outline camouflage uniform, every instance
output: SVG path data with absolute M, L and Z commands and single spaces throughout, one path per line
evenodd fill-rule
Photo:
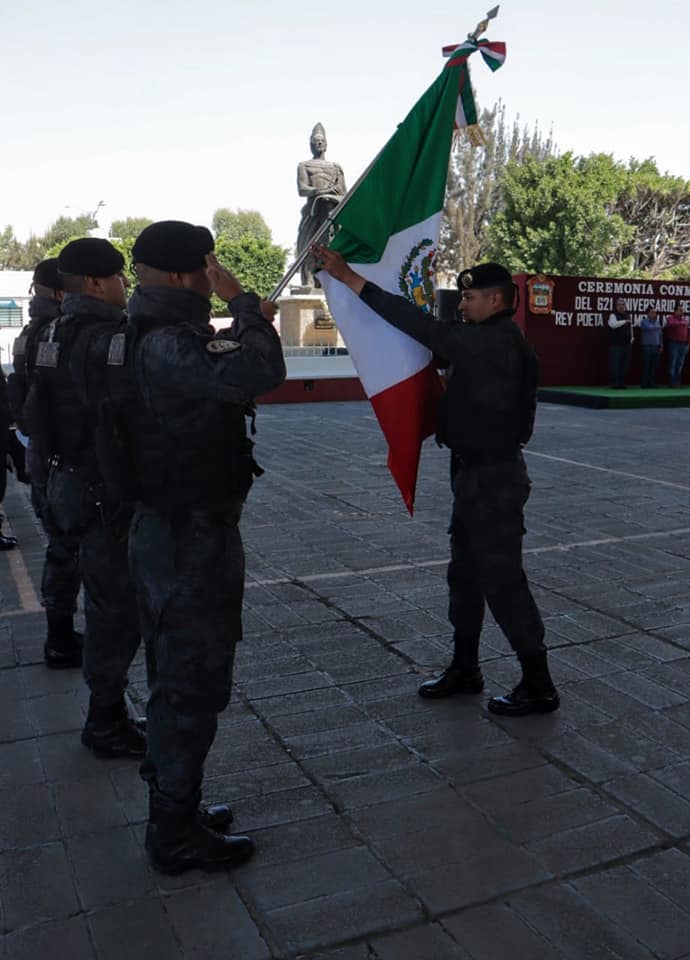
M 35 380 L 36 393 L 30 395 L 25 407 L 36 454 L 51 462 L 46 484 L 45 515 L 51 528 L 79 542 L 79 560 L 83 582 L 86 631 L 84 650 L 84 675 L 91 692 L 91 710 L 104 712 L 121 707 L 129 668 L 140 642 L 135 592 L 128 570 L 127 541 L 132 507 L 108 502 L 103 493 L 86 396 L 87 380 L 80 389 L 81 372 L 86 379 L 91 360 L 90 353 L 98 331 L 116 326 L 123 316 L 120 308 L 89 297 L 71 294 L 65 297 L 62 317 L 55 330 L 54 340 L 59 346 L 59 358 L 55 367 L 42 363 L 39 347 Z
M 216 335 L 209 324 L 209 301 L 189 291 L 157 288 L 137 288 L 129 303 L 130 322 L 140 331 L 134 340 L 133 361 L 138 400 L 129 424 L 137 475 L 142 486 L 130 537 L 130 565 L 137 585 L 140 621 L 146 646 L 150 698 L 147 710 L 148 753 L 141 770 L 157 808 L 183 820 L 196 812 L 200 796 L 204 762 L 217 730 L 217 715 L 229 702 L 235 645 L 241 638 L 241 611 L 244 577 L 244 554 L 238 525 L 242 504 L 252 478 L 238 487 L 233 472 L 233 451 L 245 450 L 243 403 L 283 382 L 285 371 L 280 342 L 272 326 L 263 319 L 254 294 L 241 294 L 229 304 L 236 320 L 229 331 Z

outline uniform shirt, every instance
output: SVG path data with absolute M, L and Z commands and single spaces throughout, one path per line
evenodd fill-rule
M 59 456 L 64 464 L 78 468 L 91 479 L 98 480 L 92 417 L 86 399 L 79 390 L 74 378 L 75 366 L 86 364 L 91 341 L 97 331 L 104 327 L 115 327 L 125 315 L 122 308 L 93 297 L 77 294 L 69 294 L 64 297 L 62 313 L 54 330 L 54 343 L 58 345 L 58 355 L 56 364 L 43 363 L 40 352 L 51 336 L 51 326 L 45 327 L 38 339 L 32 382 L 40 399 L 40 417 L 45 423 L 45 431 L 39 445 L 49 457 L 55 455 Z
M 216 333 L 209 322 L 210 305 L 208 300 L 190 291 L 137 287 L 129 302 L 129 316 L 134 323 L 141 317 L 168 321 L 143 337 L 137 355 L 137 380 L 145 401 L 152 411 L 164 417 L 184 416 L 190 400 L 243 403 L 275 388 L 285 379 L 286 372 L 281 343 L 273 326 L 266 321 L 260 311 L 258 298 L 252 293 L 242 293 L 228 305 L 236 318 L 231 327 Z
M 138 331 L 132 356 L 137 391 L 144 403 L 146 417 L 141 417 L 134 409 L 126 416 L 141 492 L 136 497 L 162 511 L 177 508 L 221 509 L 234 495 L 245 496 L 251 479 L 245 471 L 250 463 L 244 416 L 245 405 L 256 397 L 280 385 L 286 373 L 281 344 L 275 329 L 261 314 L 258 297 L 251 293 L 240 294 L 229 305 L 235 319 L 230 329 L 216 333 L 209 323 L 210 301 L 192 291 L 150 287 L 137 289 L 129 302 L 129 319 Z
M 30 322 L 22 328 L 13 345 L 13 371 L 8 382 L 8 393 L 10 407 L 14 421 L 21 427 L 22 410 L 29 389 L 34 367 L 38 341 L 53 320 L 57 320 L 61 312 L 61 303 L 55 299 L 36 295 L 31 301 L 29 307 Z
M 640 318 L 639 324 L 641 331 L 641 342 L 642 346 L 648 346 L 657 347 L 661 346 L 663 334 L 663 329 L 660 317 L 653 320 L 646 316 Z
M 465 454 L 509 454 L 515 452 L 532 430 L 536 389 L 531 398 L 525 395 L 526 361 L 533 360 L 536 375 L 536 356 L 513 320 L 512 310 L 503 310 L 479 324 L 448 324 L 437 321 L 402 297 L 388 293 L 368 281 L 360 294 L 362 300 L 388 322 L 427 347 L 448 367 L 446 392 L 440 404 L 437 431 L 440 440 L 453 449 Z

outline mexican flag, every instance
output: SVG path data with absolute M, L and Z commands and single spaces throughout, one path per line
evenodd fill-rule
M 400 124 L 334 221 L 339 229 L 330 247 L 342 254 L 355 271 L 385 290 L 407 298 L 427 312 L 434 310 L 434 270 L 449 161 L 454 129 L 476 121 L 467 61 L 469 55 L 489 42 L 468 40 L 453 50 L 443 71 Z M 442 387 L 429 350 L 384 321 L 345 286 L 323 272 L 318 276 L 324 288 L 332 315 L 341 332 L 366 393 L 371 402 L 389 446 L 388 466 L 412 515 L 421 446 L 423 440 L 434 432 L 436 411 Z

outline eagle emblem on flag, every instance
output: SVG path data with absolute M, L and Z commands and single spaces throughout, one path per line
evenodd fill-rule
M 398 286 L 403 295 L 410 301 L 428 313 L 432 313 L 435 303 L 435 289 L 434 285 L 435 265 L 437 250 L 435 242 L 426 237 L 413 246 L 403 263 L 399 275 Z

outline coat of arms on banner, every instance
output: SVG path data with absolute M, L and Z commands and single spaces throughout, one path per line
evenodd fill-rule
M 437 251 L 434 241 L 428 238 L 421 240 L 413 247 L 401 267 L 398 284 L 403 296 L 428 313 L 433 311 L 435 300 L 434 275 Z

